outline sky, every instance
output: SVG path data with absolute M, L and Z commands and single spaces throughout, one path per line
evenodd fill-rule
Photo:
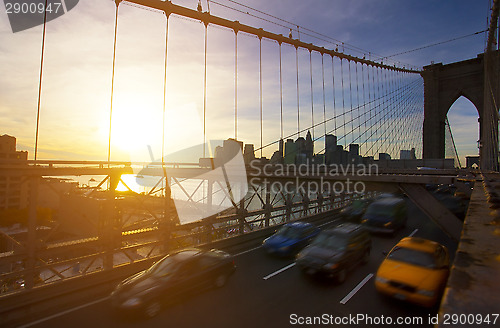
M 157 159 L 162 153 L 163 99 L 165 40 L 165 18 L 162 13 L 137 7 L 124 1 L 119 7 L 118 30 L 113 98 L 111 92 L 115 4 L 109 0 L 80 0 L 76 7 L 60 17 L 47 23 L 40 112 L 38 159 L 107 160 L 111 97 L 113 101 L 111 160 L 147 161 L 150 157 L 148 145 Z M 331 49 L 337 47 L 349 54 L 375 59 L 379 56 L 387 56 L 484 30 L 489 16 L 489 0 L 380 0 L 241 0 L 237 2 L 274 16 L 265 16 L 228 0 L 209 1 L 211 14 L 288 36 L 289 28 L 251 17 L 246 12 L 289 26 L 279 18 L 300 26 L 300 40 Z M 167 95 L 165 129 L 165 154 L 171 153 L 203 142 L 203 127 L 204 25 L 193 20 L 172 16 L 169 20 Z M 0 5 L 0 133 L 17 137 L 19 150 L 29 150 L 29 157 L 33 158 L 35 141 L 42 33 L 42 25 L 13 34 L 4 7 Z M 234 32 L 209 25 L 207 49 L 207 140 L 222 140 L 234 136 Z M 238 140 L 259 145 L 259 41 L 254 36 L 238 35 Z M 274 43 L 263 39 L 263 144 L 277 140 L 280 136 L 279 113 L 279 66 L 278 46 Z M 484 51 L 486 34 L 481 34 L 391 58 L 400 66 L 421 68 L 432 63 L 449 63 L 473 58 Z M 467 99 L 461 98 L 451 107 L 448 116 L 460 157 L 477 154 L 477 111 Z M 283 45 L 284 111 L 284 135 L 296 131 L 295 102 L 295 50 Z M 306 74 L 301 73 L 301 106 L 307 109 L 309 96 Z M 315 91 L 319 81 L 321 56 L 313 53 Z M 301 72 L 307 71 L 309 54 L 304 51 L 300 53 Z M 173 0 L 176 4 L 195 9 L 198 0 Z M 303 28 L 322 33 L 321 39 L 311 38 Z M 314 108 L 322 108 L 321 95 L 315 93 Z M 275 149 L 267 148 L 263 155 L 269 157 Z M 229 9 L 223 6 L 235 7 L 244 13 Z M 207 1 L 203 0 L 203 10 L 207 10 Z M 338 40 L 329 42 L 325 36 Z M 322 118 L 314 116 L 316 122 Z

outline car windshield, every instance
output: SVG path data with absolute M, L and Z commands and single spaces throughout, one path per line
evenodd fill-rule
M 432 254 L 425 252 L 407 248 L 397 247 L 388 255 L 388 259 L 407 263 L 427 268 L 436 268 L 437 264 L 436 260 Z
M 156 263 L 148 269 L 148 273 L 149 273 L 156 276 L 166 276 L 170 275 L 176 271 L 178 267 L 179 262 L 174 259 L 174 258 L 170 256 L 171 257 L 167 257 L 160 261 Z
M 301 232 L 299 229 L 294 228 L 290 226 L 284 226 L 280 228 L 277 233 L 278 234 L 287 238 L 293 239 L 300 238 Z
M 322 248 L 326 248 L 334 250 L 343 250 L 345 249 L 346 241 L 346 237 L 335 234 L 329 233 L 321 233 L 311 244 Z

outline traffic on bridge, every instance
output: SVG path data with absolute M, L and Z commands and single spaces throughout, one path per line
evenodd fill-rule
M 368 327 L 375 326 L 369 322 L 394 323 L 398 320 L 414 320 L 411 324 L 426 327 L 434 326 L 428 321 L 438 313 L 438 306 L 424 307 L 405 302 L 396 298 L 385 297 L 375 289 L 376 274 L 387 253 L 404 237 L 416 237 L 434 240 L 447 247 L 452 257 L 456 250 L 457 244 L 442 231 L 407 199 L 408 206 L 408 221 L 404 227 L 389 235 L 375 234 L 368 237 L 371 242 L 370 253 L 367 263 L 357 263 L 349 269 L 342 282 L 327 275 L 311 275 L 297 265 L 295 259 L 296 254 L 282 254 L 266 251 L 261 243 L 250 243 L 231 252 L 236 268 L 233 274 L 228 274 L 228 279 L 223 287 L 218 288 L 214 285 L 198 288 L 193 292 L 186 292 L 169 304 L 170 292 L 159 296 L 165 298 L 165 306 L 152 319 L 147 319 L 148 311 L 131 316 L 132 307 L 116 313 L 112 302 L 113 296 L 104 294 L 98 300 L 85 303 L 83 307 L 53 317 L 45 318 L 31 327 L 48 327 L 70 325 L 76 327 L 88 327 L 90 317 L 104 327 L 118 325 L 126 327 L 144 326 L 149 327 L 165 325 L 183 327 L 228 327 L 232 326 L 251 327 L 285 327 L 289 325 L 306 325 L 311 321 L 316 325 L 336 325 L 341 318 L 356 317 L 356 325 Z M 345 221 L 337 214 L 332 213 L 315 218 L 314 225 L 324 231 L 328 231 Z M 146 297 L 140 293 L 132 297 Z M 193 281 L 192 286 L 198 285 L 198 281 Z M 123 281 L 123 288 L 127 286 L 127 281 Z

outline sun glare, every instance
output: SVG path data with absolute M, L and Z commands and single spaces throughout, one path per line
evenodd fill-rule
M 117 160 L 117 154 L 128 156 L 127 160 L 134 162 L 147 162 L 152 160 L 161 160 L 162 146 L 163 113 L 161 107 L 157 110 L 150 109 L 158 107 L 136 101 L 116 101 L 113 112 L 111 144 L 112 148 L 112 160 Z M 195 103 L 174 106 L 166 110 L 165 117 L 165 139 L 164 154 L 172 153 L 203 143 L 203 125 Z M 151 147 L 153 159 L 148 148 Z M 103 134 L 107 134 L 102 128 Z

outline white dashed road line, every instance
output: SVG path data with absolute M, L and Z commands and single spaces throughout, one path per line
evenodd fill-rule
M 296 265 L 296 263 L 291 263 L 291 264 L 280 269 L 262 278 L 265 280 L 268 280 L 270 278 L 282 272 L 283 272 Z
M 238 253 L 232 256 L 236 257 L 256 250 L 262 247 L 263 246 L 259 246 L 254 248 Z
M 318 227 L 321 227 L 328 224 L 338 221 L 338 219 L 334 219 L 336 220 L 329 221 L 325 223 L 318 225 Z
M 372 273 L 370 273 L 345 297 L 339 302 L 342 304 L 346 304 L 362 287 L 375 275 Z M 410 237 L 414 236 L 418 231 L 419 230 L 418 228 L 414 230 L 409 236 Z
M 366 283 L 375 275 L 372 273 L 370 273 L 346 296 L 340 301 L 340 303 L 345 305 Z
M 409 236 L 410 237 L 411 237 L 417 233 L 419 229 L 418 228 L 414 230 Z

